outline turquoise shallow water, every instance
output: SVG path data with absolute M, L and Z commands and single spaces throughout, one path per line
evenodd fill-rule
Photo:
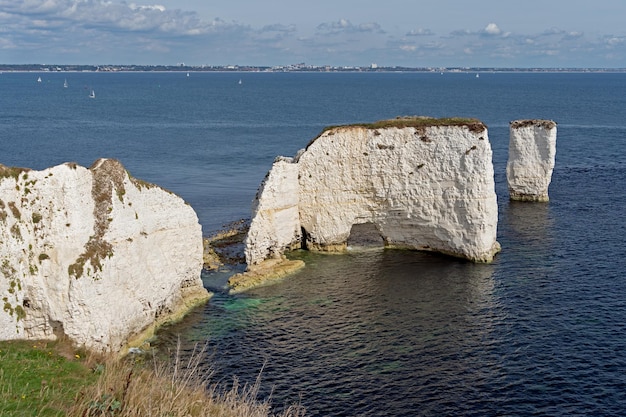
M 389 74 L 193 74 L 188 79 L 180 74 L 44 74 L 39 85 L 34 74 L 0 74 L 0 163 L 41 168 L 70 160 L 89 166 L 98 156 L 118 157 L 134 176 L 157 183 L 183 196 L 197 211 L 206 234 L 228 222 L 248 216 L 253 195 L 276 155 L 293 155 L 328 125 L 371 121 L 408 114 L 477 117 L 487 124 L 493 149 L 499 207 L 498 239 L 503 249 L 492 265 L 479 265 L 416 252 L 373 250 L 332 257 L 301 252 L 308 265 L 303 271 L 276 285 L 233 297 L 219 291 L 229 272 L 203 276 L 206 285 L 218 292 L 213 300 L 180 323 L 161 332 L 158 346 L 171 348 L 179 337 L 186 348 L 206 341 L 212 354 L 217 378 L 253 382 L 262 366 L 265 396 L 273 389 L 273 403 L 278 407 L 299 400 L 314 416 L 517 415 L 621 415 L 626 407 L 625 346 L 626 300 L 624 242 L 626 223 L 623 212 L 626 201 L 626 74 L 480 74 Z M 548 205 L 512 203 L 507 200 L 505 177 L 509 121 L 521 118 L 549 118 L 558 122 L 557 159 Z M 98 98 L 86 97 L 92 87 Z M 70 88 L 61 87 L 67 77 Z

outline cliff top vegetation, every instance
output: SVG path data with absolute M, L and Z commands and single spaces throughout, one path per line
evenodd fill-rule
M 517 120 L 510 122 L 510 126 L 515 129 L 524 127 L 533 126 L 542 127 L 546 129 L 551 129 L 556 127 L 557 123 L 551 120 L 535 119 L 526 119 L 522 120 Z
M 253 384 L 239 384 L 235 377 L 232 386 L 211 380 L 211 368 L 205 370 L 208 356 L 205 348 L 200 347 L 188 356 L 183 357 L 179 347 L 170 355 L 148 352 L 123 358 L 109 357 L 75 349 L 67 340 L 53 342 L 49 341 L 18 341 L 0 342 L 0 416 L 74 417 L 95 416 L 120 417 L 141 417 L 151 415 L 178 417 L 210 417 L 214 416 L 231 417 L 303 417 L 306 411 L 300 404 L 286 405 L 281 413 L 274 413 L 270 398 L 260 399 L 260 376 Z
M 400 129 L 407 128 L 414 128 L 420 131 L 428 127 L 445 126 L 466 126 L 471 132 L 480 133 L 486 130 L 487 126 L 481 121 L 475 118 L 450 117 L 448 118 L 436 118 L 425 116 L 399 116 L 393 119 L 382 120 L 370 123 L 359 123 L 347 125 L 343 125 L 329 126 L 323 129 L 321 133 L 307 144 L 307 148 L 326 132 L 357 127 L 373 130 L 379 129 L 396 128 Z
M 332 127 L 325 129 L 326 130 L 339 127 L 349 127 L 353 126 L 362 127 L 369 129 L 398 128 L 405 128 L 409 127 L 420 128 L 438 126 L 466 126 L 473 131 L 482 131 L 486 129 L 486 127 L 480 120 L 473 118 L 462 118 L 458 117 L 442 118 L 436 118 L 424 116 L 400 116 L 392 119 L 383 120 L 371 123 L 366 123 Z

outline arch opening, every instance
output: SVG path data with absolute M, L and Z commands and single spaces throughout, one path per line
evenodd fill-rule
M 385 241 L 378 228 L 374 223 L 369 222 L 367 223 L 354 224 L 351 228 L 351 230 L 347 240 L 347 247 L 353 249 L 366 249 L 385 248 Z

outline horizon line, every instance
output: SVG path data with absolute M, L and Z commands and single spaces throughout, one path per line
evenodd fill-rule
M 394 71 L 411 71 L 432 72 L 449 71 L 453 72 L 466 71 L 560 71 L 564 72 L 571 71 L 587 72 L 592 71 L 607 71 L 626 72 L 626 67 L 549 67 L 545 66 L 537 67 L 530 66 L 526 67 L 488 66 L 403 66 L 393 65 L 389 66 L 373 64 L 365 66 L 335 65 L 312 65 L 303 63 L 276 65 L 252 65 L 240 64 L 210 65 L 206 64 L 198 65 L 187 65 L 183 63 L 175 64 L 68 64 L 15 63 L 11 64 L 0 64 L 0 71 L 13 71 L 17 70 L 26 71 L 59 72 L 70 71 L 79 69 L 103 72 L 125 69 L 129 70 L 162 68 L 168 71 L 221 70 L 232 71 L 254 71 L 262 70 L 269 71 L 273 70 L 280 71 L 305 71 L 309 70 L 320 71 L 367 71 L 371 72 Z

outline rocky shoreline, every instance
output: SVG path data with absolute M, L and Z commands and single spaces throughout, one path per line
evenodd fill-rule
M 216 270 L 225 265 L 233 265 L 245 263 L 244 248 L 244 241 L 249 229 L 249 220 L 242 219 L 225 225 L 221 230 L 203 238 L 203 270 L 210 271 Z
M 244 252 L 245 242 L 249 229 L 250 221 L 242 219 L 227 225 L 219 231 L 203 239 L 204 253 L 203 258 L 204 262 L 203 269 L 210 272 L 219 270 L 224 267 L 234 267 L 245 263 L 245 256 Z M 228 292 L 232 294 L 240 293 L 253 288 L 274 283 L 296 272 L 304 267 L 305 263 L 300 260 L 290 260 L 284 255 L 280 257 L 267 260 L 261 264 L 255 265 L 243 272 L 234 274 L 227 280 Z

